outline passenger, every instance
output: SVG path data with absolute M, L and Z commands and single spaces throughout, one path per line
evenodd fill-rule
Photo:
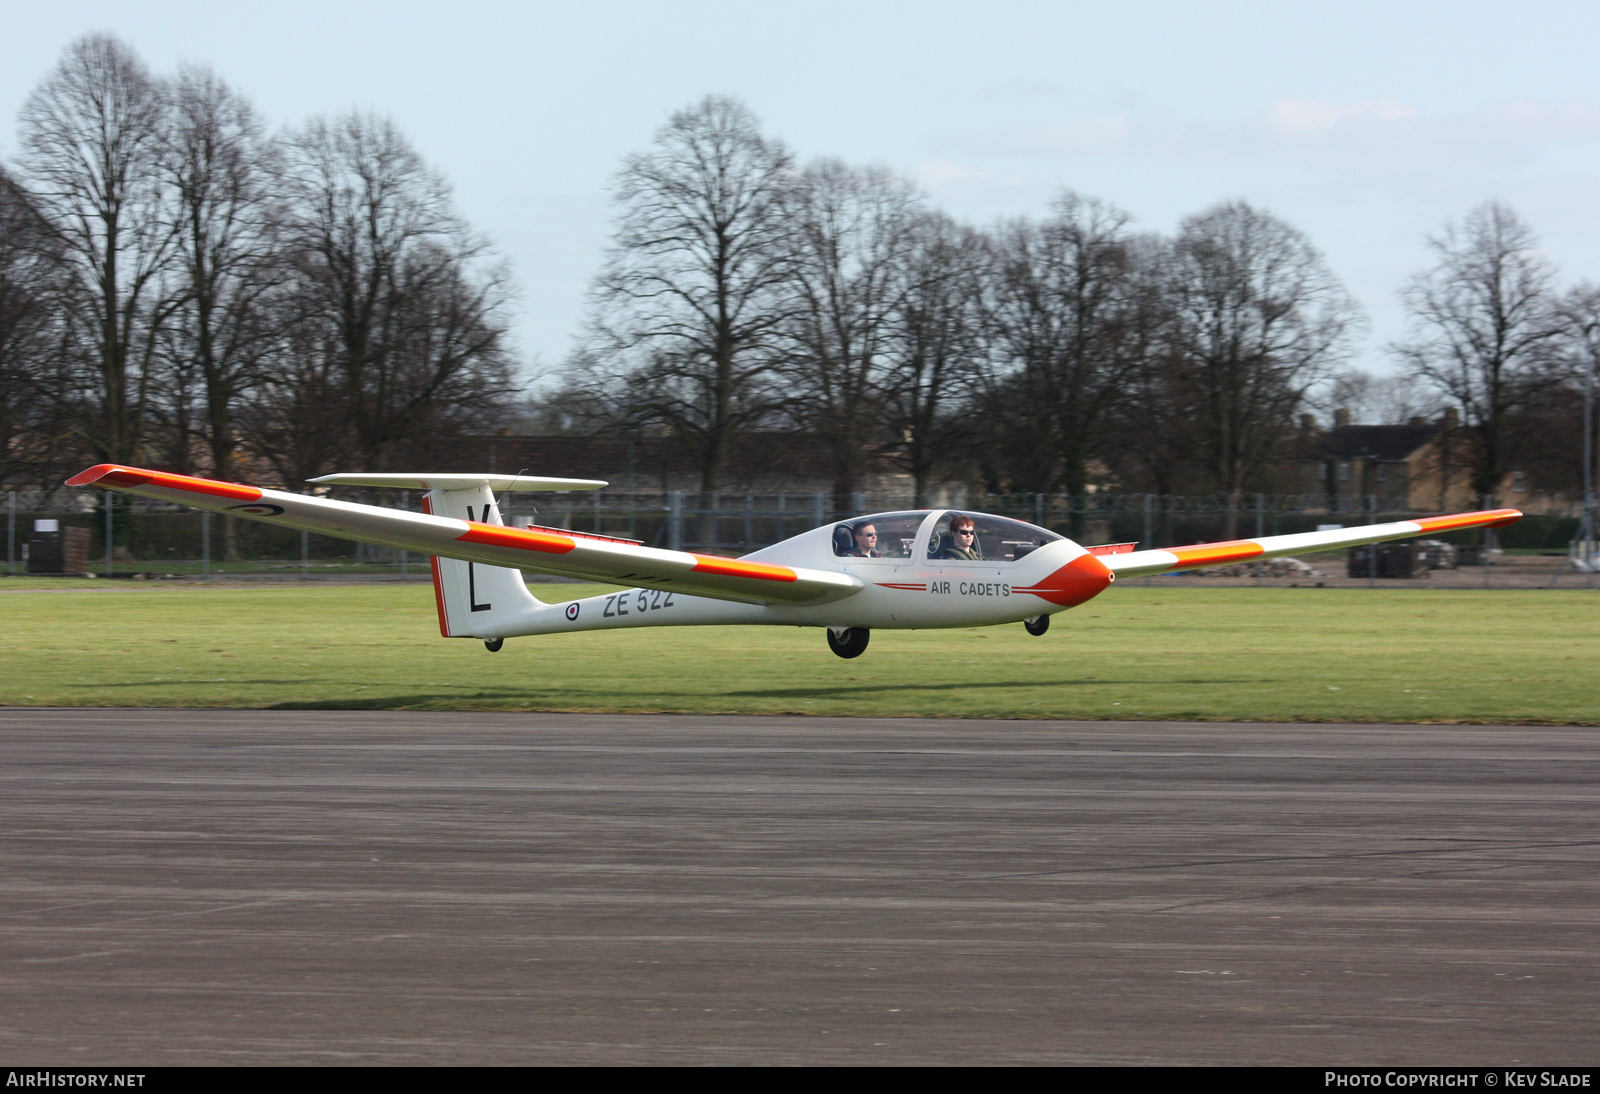
M 876 558 L 882 557 L 880 553 L 876 548 L 877 542 L 877 534 L 874 524 L 867 523 L 858 527 L 854 530 L 854 546 L 845 553 L 845 557 Z
M 983 554 L 976 538 L 975 526 L 971 517 L 959 514 L 952 518 L 949 536 L 950 542 L 935 557 L 940 559 L 983 560 Z

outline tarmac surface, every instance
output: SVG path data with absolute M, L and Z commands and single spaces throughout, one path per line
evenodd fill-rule
M 1593 728 L 1020 722 L 515 714 L 27 709 L 0 709 L 0 1059 L 9 1065 L 592 1063 L 1002 1063 L 1595 1064 L 1600 1055 L 1600 731 Z

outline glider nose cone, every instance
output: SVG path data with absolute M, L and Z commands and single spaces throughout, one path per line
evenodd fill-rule
M 1112 583 L 1114 575 L 1096 556 L 1085 553 L 1058 569 L 1034 586 L 1013 589 L 1013 593 L 1028 593 L 1066 608 L 1075 607 L 1095 597 Z

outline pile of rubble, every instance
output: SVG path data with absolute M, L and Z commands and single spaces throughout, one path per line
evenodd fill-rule
M 1259 562 L 1249 562 L 1192 571 L 1196 576 L 1225 577 L 1255 577 L 1259 573 L 1261 577 L 1312 579 L 1325 578 L 1326 574 L 1299 559 L 1292 557 L 1281 557 Z

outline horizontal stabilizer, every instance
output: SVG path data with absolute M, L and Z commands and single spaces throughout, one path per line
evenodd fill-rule
M 576 479 L 510 475 L 443 473 L 374 473 L 368 474 L 338 473 L 307 480 L 319 484 L 360 486 L 420 490 L 453 490 L 487 488 L 496 492 L 573 491 L 597 490 L 609 484 L 602 480 Z

